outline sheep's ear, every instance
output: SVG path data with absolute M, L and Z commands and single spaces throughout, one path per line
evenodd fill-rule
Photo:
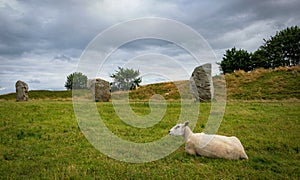
M 184 124 L 184 126 L 188 126 L 189 122 L 190 121 L 186 121 Z

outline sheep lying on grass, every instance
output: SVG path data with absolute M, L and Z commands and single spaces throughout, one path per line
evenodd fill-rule
M 197 154 L 203 156 L 215 158 L 236 159 L 249 159 L 245 152 L 243 147 L 239 139 L 233 136 L 229 137 L 218 135 L 212 135 L 201 133 L 193 133 L 188 126 L 189 122 L 187 121 L 183 124 L 178 124 L 173 127 L 169 132 L 170 135 L 179 136 L 183 136 L 186 144 L 185 149 L 188 154 L 195 155 Z

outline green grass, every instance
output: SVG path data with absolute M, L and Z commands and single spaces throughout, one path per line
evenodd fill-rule
M 40 90 L 32 90 L 28 92 L 30 100 L 31 99 L 68 99 L 72 98 L 72 91 L 66 91 L 68 90 L 62 91 L 58 91 Z M 15 100 L 16 98 L 16 93 L 8 93 L 10 94 L 0 95 L 0 99 L 7 100 Z
M 284 99 L 288 99 L 293 98 L 300 99 L 300 66 L 295 66 L 293 67 L 281 67 L 274 69 L 258 69 L 253 71 L 249 73 L 242 71 L 238 71 L 234 73 L 230 74 L 226 74 L 225 78 L 227 83 L 227 93 L 228 99 L 239 99 L 246 100 L 261 99 L 278 99 L 276 100 Z
M 147 178 L 156 179 L 239 179 L 243 178 L 250 179 L 300 179 L 300 156 L 299 152 L 300 146 L 300 104 L 299 100 L 291 101 L 269 101 L 265 102 L 259 101 L 235 101 L 227 103 L 226 112 L 218 134 L 227 135 L 235 135 L 242 141 L 250 160 L 233 161 L 221 159 L 213 159 L 197 156 L 192 156 L 185 154 L 183 146 L 165 158 L 153 162 L 137 164 L 127 163 L 111 159 L 94 148 L 86 139 L 79 129 L 73 110 L 72 101 L 39 100 L 31 100 L 27 102 L 0 101 L 0 130 L 1 134 L 0 145 L 0 176 L 4 179 L 98 179 L 143 179 Z M 111 103 L 97 103 L 98 109 L 105 123 L 109 129 L 121 138 L 137 142 L 149 142 L 163 137 L 176 122 L 180 112 L 180 104 L 176 102 L 167 102 L 167 112 L 162 121 L 153 127 L 145 129 L 133 128 L 121 121 L 116 114 Z M 200 114 L 195 131 L 200 132 L 205 125 L 210 109 L 210 103 L 200 103 Z M 132 107 L 137 114 L 144 115 L 150 112 L 148 103 L 142 102 L 132 103 Z

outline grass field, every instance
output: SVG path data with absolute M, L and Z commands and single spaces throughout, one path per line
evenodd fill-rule
M 165 158 L 153 162 L 137 164 L 121 162 L 108 157 L 97 150 L 89 143 L 79 129 L 73 110 L 72 101 L 44 100 L 31 100 L 27 102 L 0 101 L 0 130 L 1 134 L 0 145 L 0 179 L 92 179 L 96 178 L 103 179 L 143 179 L 147 178 L 156 179 L 238 179 L 242 178 L 251 179 L 300 179 L 300 156 L 299 152 L 300 146 L 300 100 L 250 101 L 231 101 L 227 103 L 225 115 L 218 133 L 224 135 L 235 135 L 242 141 L 250 160 L 233 161 L 221 159 L 213 159 L 197 156 L 192 156 L 185 154 L 183 146 Z M 145 129 L 133 128 L 122 122 L 115 113 L 112 103 L 96 103 L 103 120 L 109 129 L 121 138 L 138 142 L 152 141 L 165 136 L 170 128 L 175 124 L 180 112 L 180 103 L 171 101 L 167 103 L 167 111 L 162 121 L 153 127 Z M 200 103 L 200 114 L 195 131 L 201 132 L 206 123 L 210 108 L 210 103 Z M 149 105 L 143 101 L 131 105 L 135 112 L 141 115 L 149 113 Z

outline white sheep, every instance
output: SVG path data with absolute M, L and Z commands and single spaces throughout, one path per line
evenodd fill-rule
M 238 138 L 234 136 L 230 137 L 218 135 L 211 135 L 203 133 L 193 133 L 188 126 L 189 122 L 187 121 L 183 124 L 178 124 L 173 127 L 169 132 L 170 135 L 179 136 L 183 136 L 186 144 L 185 149 L 188 154 L 195 155 L 197 154 L 203 156 L 215 158 L 236 159 L 249 159 L 245 152 L 243 146 Z

